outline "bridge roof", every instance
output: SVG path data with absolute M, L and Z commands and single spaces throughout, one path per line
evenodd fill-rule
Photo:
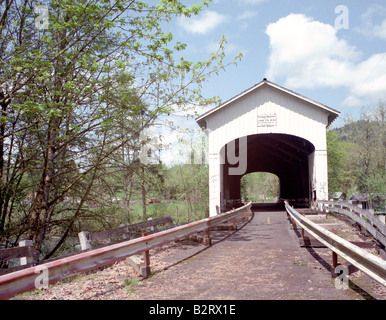
M 196 120 L 200 127 L 206 128 L 206 123 L 205 119 L 209 116 L 212 115 L 221 109 L 229 105 L 233 102 L 254 91 L 261 87 L 266 85 L 270 86 L 290 95 L 307 102 L 311 104 L 328 112 L 328 126 L 340 115 L 340 112 L 331 108 L 330 108 L 325 105 L 299 94 L 292 91 L 279 85 L 269 81 L 265 77 L 263 80 L 255 85 L 232 98 L 220 105 L 199 116 Z

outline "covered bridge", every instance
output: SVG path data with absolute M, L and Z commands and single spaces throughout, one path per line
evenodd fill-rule
M 276 84 L 265 79 L 259 83 L 217 107 L 207 112 L 196 119 L 197 123 L 207 131 L 209 148 L 209 194 L 210 216 L 215 215 L 227 209 L 227 205 L 241 198 L 240 181 L 245 174 L 256 172 L 269 172 L 278 176 L 280 183 L 280 198 L 289 199 L 309 205 L 315 199 L 328 200 L 328 180 L 326 128 L 339 116 L 339 112 Z

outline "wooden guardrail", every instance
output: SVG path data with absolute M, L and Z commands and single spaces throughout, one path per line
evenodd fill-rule
M 133 232 L 139 232 L 139 236 L 146 229 L 148 234 L 160 231 L 174 227 L 173 219 L 169 216 L 160 218 L 156 219 L 152 219 L 134 224 L 128 225 L 123 225 L 120 227 L 115 229 L 92 233 L 85 231 L 80 232 L 78 235 L 80 243 L 81 250 L 91 249 L 93 242 L 98 242 L 102 240 L 110 239 L 112 238 L 123 237 L 123 239 L 130 239 Z M 159 229 L 158 228 L 163 225 L 167 225 L 166 227 Z
M 129 225 L 122 225 L 118 228 L 94 233 L 90 233 L 86 231 L 82 231 L 78 235 L 81 250 L 86 250 L 91 249 L 93 244 L 103 241 L 110 241 L 114 239 L 116 243 L 119 238 L 122 241 L 131 239 L 134 236 L 142 236 L 168 229 L 172 228 L 175 226 L 171 217 L 169 216 L 156 219 L 150 218 L 146 221 L 141 222 Z M 127 258 L 127 261 L 141 277 L 148 277 L 150 273 L 150 251 L 144 251 L 143 260 L 140 256 L 134 255 Z
M 386 287 L 386 261 L 366 251 L 329 231 L 325 229 L 303 216 L 288 204 L 288 202 L 285 202 L 285 208 L 289 215 L 304 229 L 311 235 L 322 243 L 331 250 L 336 255 L 341 257 L 351 264 L 365 273 Z
M 15 259 L 20 259 L 20 263 L 19 266 L 16 266 L 5 269 L 0 269 L 0 275 L 16 271 L 27 267 L 35 263 L 35 256 L 36 252 L 33 246 L 33 242 L 30 240 L 24 240 L 19 242 L 19 247 L 8 248 L 4 249 L 0 249 L 0 261 L 7 261 Z
M 242 200 L 240 199 L 228 199 L 230 200 L 225 200 L 225 210 L 228 211 L 232 209 L 237 208 L 242 206 Z
M 353 204 L 348 203 L 341 201 L 324 201 L 318 200 L 317 205 L 318 209 L 324 212 L 334 212 L 345 215 L 351 219 L 355 223 L 356 223 L 362 227 L 377 241 L 385 248 L 386 246 L 386 226 L 379 218 L 374 215 L 374 210 L 368 209 L 363 209 Z
M 40 282 L 47 284 L 51 284 L 76 274 L 98 268 L 126 258 L 131 256 L 188 236 L 192 234 L 208 230 L 212 227 L 223 223 L 243 214 L 251 208 L 251 202 L 241 207 L 219 215 L 166 230 L 138 238 L 113 244 L 92 250 L 79 253 L 75 255 L 49 262 L 1 276 L 0 277 L 0 299 L 8 299 L 18 294 L 35 289 Z
M 168 216 L 157 219 L 150 219 L 146 221 L 130 225 L 123 225 L 118 228 L 94 233 L 90 233 L 86 231 L 82 231 L 78 235 L 80 243 L 80 250 L 86 250 L 91 249 L 93 243 L 97 243 L 103 240 L 121 237 L 123 241 L 125 239 L 129 239 L 133 236 L 132 233 L 137 233 L 140 237 L 144 231 L 148 234 L 174 227 L 173 219 L 169 216 Z M 23 240 L 19 242 L 19 247 L 15 247 L 3 249 L 0 249 L 0 261 L 8 261 L 18 259 L 20 260 L 20 264 L 6 268 L 0 269 L 0 275 L 9 273 L 24 269 L 37 263 L 35 259 L 36 255 L 36 250 L 34 249 L 32 240 Z

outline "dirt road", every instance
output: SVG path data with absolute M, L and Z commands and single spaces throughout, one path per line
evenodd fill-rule
M 337 289 L 330 273 L 331 251 L 325 248 L 308 249 L 300 247 L 297 235 L 291 228 L 284 209 L 269 209 L 255 211 L 249 222 L 239 221 L 239 231 L 211 231 L 213 244 L 209 246 L 195 244 L 190 241 L 173 243 L 150 251 L 153 275 L 149 278 L 138 281 L 132 267 L 125 261 L 118 262 L 107 268 L 76 276 L 70 280 L 66 280 L 45 290 L 23 295 L 15 299 L 74 300 L 267 300 L 301 300 L 305 299 L 322 300 L 358 300 L 371 299 L 386 300 L 386 289 L 366 276 L 353 278 L 348 290 Z
M 331 252 L 327 249 L 312 250 L 299 247 L 299 243 L 295 232 L 291 230 L 285 211 L 268 211 L 264 212 L 255 212 L 253 219 L 241 229 L 218 242 L 214 241 L 212 246 L 180 263 L 140 283 L 134 290 L 132 299 L 240 299 L 244 300 L 253 299 L 320 299 L 336 300 L 367 299 L 375 298 L 366 290 L 345 290 L 337 289 L 330 273 Z

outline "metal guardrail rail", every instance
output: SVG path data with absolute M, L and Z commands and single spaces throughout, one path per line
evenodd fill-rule
M 93 250 L 84 252 L 78 254 L 42 264 L 1 276 L 0 277 L 0 299 L 8 299 L 18 294 L 32 290 L 36 288 L 37 281 L 40 281 L 44 273 L 48 283 L 51 284 L 76 274 L 101 267 L 151 249 L 202 231 L 208 230 L 209 228 L 230 220 L 244 213 L 250 209 L 252 205 L 251 202 L 244 206 L 216 216 L 208 218 L 142 237 L 114 244 Z
M 289 215 L 304 229 L 311 235 L 322 243 L 338 255 L 362 271 L 381 284 L 386 286 L 386 261 L 345 240 L 331 232 L 319 226 L 315 223 L 303 216 L 294 209 L 285 201 L 285 208 Z
M 317 207 L 324 212 L 328 212 L 330 211 L 345 215 L 358 224 L 367 230 L 368 233 L 375 239 L 384 246 L 386 246 L 386 225 L 379 219 L 374 215 L 374 211 L 369 210 L 360 208 L 352 204 L 347 203 L 340 201 L 327 201 L 317 200 Z

